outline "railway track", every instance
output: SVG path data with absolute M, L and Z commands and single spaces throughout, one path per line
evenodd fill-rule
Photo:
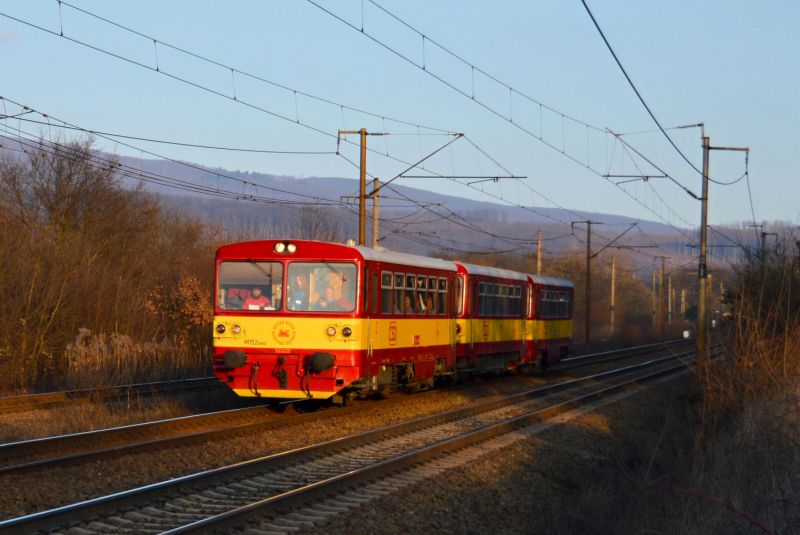
M 88 403 L 95 399 L 109 400 L 124 398 L 130 396 L 145 396 L 183 391 L 188 391 L 203 388 L 209 388 L 221 384 L 217 377 L 200 378 L 116 386 L 96 389 L 87 389 L 26 395 L 0 398 L 0 415 L 6 414 L 54 408 L 74 404 Z
M 29 473 L 51 468 L 73 466 L 88 462 L 172 447 L 185 446 L 312 422 L 366 410 L 374 410 L 377 405 L 386 405 L 404 401 L 406 397 L 395 397 L 389 399 L 364 403 L 333 410 L 321 411 L 295 416 L 276 418 L 273 412 L 265 407 L 230 410 L 101 430 L 25 441 L 0 445 L 0 476 Z M 662 344 L 655 344 L 579 357 L 567 367 L 554 367 L 552 371 L 558 371 L 647 355 L 659 351 L 683 346 L 686 341 L 680 340 Z M 448 390 L 436 390 L 414 395 L 414 399 L 444 394 Z
M 317 522 L 394 489 L 393 482 L 374 482 L 379 478 L 440 457 L 463 449 L 568 411 L 597 402 L 636 385 L 685 371 L 690 351 L 578 379 L 554 384 L 511 396 L 233 465 L 6 521 L 0 523 L 0 533 L 30 533 L 55 531 L 75 535 L 102 533 L 205 533 L 251 526 L 245 533 L 285 533 Z M 331 499 L 337 493 L 365 483 L 369 486 Z M 306 507 L 282 516 L 277 514 L 292 507 Z

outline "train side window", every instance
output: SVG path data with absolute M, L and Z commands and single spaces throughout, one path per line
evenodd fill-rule
M 404 297 L 405 275 L 401 273 L 394 273 L 394 314 L 404 314 Z
M 522 316 L 522 302 L 521 304 L 522 288 L 519 286 L 515 286 L 515 316 L 519 317 Z
M 494 314 L 497 316 L 502 315 L 501 285 L 495 283 L 494 288 Z
M 438 309 L 438 301 L 439 301 L 437 289 L 437 285 L 438 279 L 434 277 L 428 277 L 428 301 L 430 301 L 430 305 L 427 309 L 427 314 L 436 314 Z
M 479 315 L 484 317 L 487 313 L 486 308 L 487 301 L 486 292 L 486 283 L 480 281 L 479 286 L 479 294 L 478 298 L 479 306 Z
M 393 276 L 391 272 L 381 272 L 381 314 L 392 314 L 392 282 Z
M 417 290 L 416 312 L 419 314 L 426 314 L 428 309 L 427 288 L 427 277 L 423 275 L 417 276 L 417 282 L 416 286 Z
M 414 314 L 415 310 L 415 296 L 416 276 L 411 274 L 406 274 L 406 291 L 403 303 L 403 310 L 405 314 Z
M 509 310 L 508 285 L 501 285 L 501 316 L 508 316 Z
M 378 284 L 378 273 L 373 271 L 372 276 L 372 282 L 371 287 L 372 295 L 371 293 L 372 301 L 372 305 L 371 310 L 372 314 L 376 314 L 378 306 L 378 295 L 379 291 Z
M 543 318 L 547 317 L 547 292 L 548 291 L 544 290 L 540 292 L 541 297 L 540 314 Z
M 443 315 L 447 314 L 447 278 L 440 278 L 438 282 L 439 301 L 438 306 L 438 313 Z
M 457 314 L 460 315 L 463 313 L 464 307 L 464 276 L 459 275 L 457 279 L 458 284 L 457 295 Z
M 478 282 L 474 282 L 472 285 L 472 290 L 470 294 L 470 298 L 469 303 L 471 303 L 473 316 L 479 316 L 479 297 Z

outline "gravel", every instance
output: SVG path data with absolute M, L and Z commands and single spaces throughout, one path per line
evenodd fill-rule
M 674 392 L 687 392 L 693 382 L 689 375 L 647 390 L 545 430 L 537 435 L 517 441 L 511 445 L 402 490 L 388 497 L 377 499 L 358 509 L 330 520 L 327 524 L 303 531 L 303 535 L 348 535 L 356 533 L 395 534 L 466 534 L 473 535 L 496 534 L 558 533 L 558 526 L 554 524 L 555 511 L 566 504 L 579 502 L 583 485 L 601 465 L 617 462 L 615 454 L 620 435 L 644 422 L 651 423 L 649 415 L 655 407 L 670 403 Z
M 376 405 L 375 409 L 298 426 L 202 444 L 87 463 L 80 466 L 54 469 L 32 474 L 3 476 L 0 480 L 0 519 L 7 519 L 114 493 L 149 484 L 328 440 L 465 406 L 571 378 L 568 374 L 515 377 L 499 381 L 475 381 L 469 390 L 447 392 L 426 398 L 409 396 L 407 401 L 385 406 Z M 568 447 L 554 447 L 546 440 L 539 438 L 509 448 L 516 453 L 508 459 L 506 455 L 481 459 L 467 470 L 456 470 L 444 477 L 448 480 L 422 493 L 428 506 L 453 502 L 452 495 L 471 496 L 467 489 L 477 486 L 489 492 L 492 499 L 477 499 L 472 507 L 488 515 L 505 517 L 516 507 L 532 507 L 539 512 L 548 498 L 561 495 L 563 483 L 550 481 L 547 468 L 554 473 L 563 473 L 557 469 L 564 461 L 554 457 L 570 452 L 599 447 L 608 433 L 595 425 L 593 433 L 566 437 Z M 409 489 L 391 500 L 399 500 L 386 511 L 394 520 L 385 524 L 400 526 L 396 532 L 411 532 L 433 520 L 429 514 L 421 515 L 414 500 L 418 490 Z M 530 473 L 530 477 L 547 479 L 548 483 L 541 488 L 529 484 L 521 488 L 512 482 L 518 472 Z M 442 526 L 463 514 L 464 508 L 451 504 L 452 514 L 436 521 Z M 582 376 L 610 368 L 606 365 L 574 370 Z M 496 496 L 515 494 L 506 511 L 506 501 L 494 503 Z M 586 426 L 573 424 L 565 427 L 576 432 Z M 358 518 L 355 514 L 335 521 L 350 522 Z M 656 356 L 650 355 L 624 362 L 651 360 Z M 568 461 L 579 467 L 584 462 L 579 458 Z M 483 524 L 476 524 L 468 529 L 478 529 Z M 456 528 L 453 533 L 468 532 Z

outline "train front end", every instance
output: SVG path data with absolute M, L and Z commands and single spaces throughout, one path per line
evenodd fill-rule
M 325 399 L 336 395 L 362 375 L 362 358 L 365 352 L 365 326 L 359 314 L 359 274 L 362 261 L 353 248 L 320 242 L 267 240 L 226 245 L 217 251 L 214 332 L 214 373 L 239 396 L 285 399 Z

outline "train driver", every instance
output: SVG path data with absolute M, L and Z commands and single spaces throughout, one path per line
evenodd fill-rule
M 250 296 L 243 302 L 242 309 L 247 310 L 261 310 L 271 308 L 271 302 L 263 293 L 263 288 L 260 286 L 253 286 L 250 291 Z

